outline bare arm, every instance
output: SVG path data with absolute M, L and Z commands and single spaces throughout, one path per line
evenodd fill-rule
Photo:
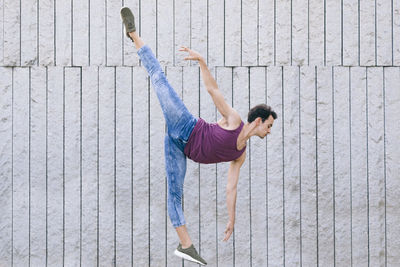
M 226 199 L 229 218 L 228 224 L 227 224 L 225 232 L 225 236 L 224 241 L 227 241 L 230 237 L 233 231 L 235 220 L 236 201 L 237 195 L 237 186 L 241 167 L 246 157 L 246 152 L 244 152 L 239 158 L 231 162 L 228 173 L 228 180 L 226 190 Z
M 218 88 L 218 86 L 214 78 L 210 72 L 206 64 L 204 59 L 196 52 L 186 47 L 182 47 L 179 51 L 185 51 L 189 53 L 189 56 L 184 59 L 187 60 L 197 60 L 199 63 L 202 76 L 204 84 L 208 92 L 212 98 L 215 105 L 220 113 L 226 120 L 231 121 L 234 119 L 240 120 L 240 116 L 237 113 L 225 100 L 221 92 Z

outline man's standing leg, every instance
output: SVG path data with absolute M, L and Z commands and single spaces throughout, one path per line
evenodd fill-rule
M 178 248 L 178 253 L 189 253 L 198 263 L 207 264 L 198 254 L 193 245 L 186 228 L 182 209 L 181 200 L 183 192 L 183 184 L 186 171 L 186 157 L 183 152 L 183 143 L 176 144 L 182 140 L 188 141 L 190 133 L 197 121 L 187 109 L 172 87 L 168 83 L 167 79 L 162 71 L 159 63 L 150 50 L 136 32 L 132 31 L 127 33 L 133 41 L 145 67 L 149 74 L 160 103 L 168 128 L 168 134 L 165 139 L 165 157 L 168 185 L 168 212 L 172 223 L 176 230 L 180 240 L 180 244 Z M 135 29 L 134 21 L 132 21 L 133 25 L 132 29 Z

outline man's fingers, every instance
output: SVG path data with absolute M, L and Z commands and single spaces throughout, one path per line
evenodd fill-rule
M 225 233 L 225 239 L 224 237 L 223 241 L 227 241 L 230 237 L 232 233 L 232 231 L 230 230 L 228 231 L 227 229 Z

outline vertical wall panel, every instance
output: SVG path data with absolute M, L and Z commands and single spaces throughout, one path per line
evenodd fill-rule
M 166 193 L 165 189 L 167 184 L 166 183 L 165 163 L 164 154 L 165 121 L 154 87 L 151 85 L 149 89 L 150 97 L 149 101 L 150 121 L 153 122 L 149 124 L 150 138 L 150 152 L 149 161 L 150 173 L 149 177 L 150 181 L 150 223 L 149 227 L 150 235 L 150 265 L 161 266 L 166 266 L 166 227 L 172 227 L 166 220 Z M 177 246 L 177 242 L 175 242 L 173 247 L 167 247 L 171 250 Z M 170 73 L 168 68 L 166 73 Z
M 208 34 L 208 52 L 207 50 L 208 59 L 207 61 L 210 66 L 224 66 L 224 32 L 225 28 L 224 19 L 225 15 L 224 4 L 224 0 L 214 0 L 212 1 L 208 1 L 208 20 L 207 24 Z
M 376 32 L 375 31 L 375 1 L 359 1 L 359 10 L 360 10 L 359 14 L 360 18 L 359 17 L 360 25 L 359 31 L 360 45 L 359 43 L 360 49 L 360 59 L 359 64 L 362 66 L 370 66 L 376 64 L 375 57 L 376 52 L 375 45 Z
M 72 51 L 71 47 L 72 43 L 72 19 L 71 15 L 72 9 L 71 0 L 64 1 L 59 1 L 55 2 L 55 36 L 56 40 L 55 45 L 56 60 L 55 64 L 61 66 L 70 66 L 71 64 Z
M 242 65 L 249 66 L 253 66 L 258 65 L 258 12 L 258 0 L 246 0 L 242 2 L 242 20 L 243 18 L 242 27 L 242 32 L 243 32 L 241 40 L 242 46 Z
M 179 239 L 176 232 L 175 228 L 173 226 L 167 213 L 167 190 L 165 196 L 164 205 L 166 212 L 166 260 L 167 266 L 179 266 L 183 265 L 183 261 L 180 257 L 175 256 L 174 251 L 177 247 L 179 243 Z M 168 80 L 171 85 L 182 100 L 182 96 L 183 68 L 181 67 L 169 67 L 167 73 Z M 162 152 L 164 156 L 164 142 L 161 142 L 163 147 Z M 167 182 L 165 182 L 165 191 L 167 188 Z M 191 237 L 192 237 L 190 229 L 188 229 Z M 163 155 L 163 161 L 165 162 L 165 159 Z M 166 167 L 164 162 L 163 166 Z M 187 174 L 185 180 L 188 176 Z M 165 174 L 165 168 L 164 169 Z
M 292 50 L 291 43 L 292 20 L 291 19 L 291 2 L 288 0 L 283 0 L 281 1 L 275 1 L 276 5 L 275 22 L 276 23 L 275 28 L 276 40 L 275 61 L 275 65 L 290 65 L 291 63 Z
M 116 68 L 116 157 L 116 264 L 128 266 L 132 264 L 132 202 L 132 124 L 132 69 L 126 67 Z M 142 191 L 147 191 L 143 187 Z
M 184 66 L 189 65 L 189 62 L 183 60 L 186 55 L 186 53 L 177 52 L 181 46 L 185 46 L 190 47 L 191 45 L 191 20 L 190 16 L 191 12 L 191 0 L 174 0 L 174 30 L 175 28 L 174 36 L 174 40 L 175 45 L 174 49 L 175 53 L 175 65 L 180 66 Z
M 342 12 L 342 8 L 341 1 L 333 0 L 326 0 L 326 19 L 325 23 L 326 47 L 326 53 L 325 51 L 326 58 L 326 65 L 341 65 L 341 58 L 342 50 L 341 52 L 342 44 L 342 36 L 341 38 L 342 30 L 341 31 L 342 23 L 341 18 Z
M 267 257 L 267 202 L 266 204 L 267 196 L 267 170 L 266 147 L 266 139 L 255 136 L 248 141 L 249 151 L 250 152 L 248 157 L 250 166 L 251 192 L 250 200 L 251 204 L 250 208 L 251 214 L 251 234 L 250 238 L 251 246 L 251 262 L 253 266 L 261 266 L 265 265 Z M 249 94 L 250 104 L 250 108 L 266 102 L 266 68 L 261 67 L 259 68 L 250 68 L 250 89 Z M 247 116 L 246 118 L 242 118 L 244 122 L 247 122 Z M 273 127 L 271 131 L 275 131 Z M 242 175 L 242 179 L 246 177 Z
M 98 262 L 100 266 L 107 266 L 112 265 L 115 260 L 115 197 L 115 112 L 115 68 L 99 68 L 99 126 L 98 134 L 99 142 L 98 147 L 99 193 L 99 218 L 98 249 L 99 257 Z
M 283 125 L 284 119 L 282 101 L 282 67 L 272 67 L 267 69 L 267 105 L 270 105 L 277 114 L 279 116 L 277 121 L 275 122 L 267 141 L 267 177 L 268 189 L 267 193 L 268 197 L 268 215 L 267 219 L 268 227 L 268 264 L 284 265 L 284 236 L 283 223 L 284 225 L 283 210 L 284 201 L 283 194 Z
M 161 64 L 170 65 L 174 65 L 174 55 L 177 51 L 174 46 L 174 15 L 173 4 L 174 0 L 166 0 L 162 1 L 156 1 L 157 5 L 157 44 L 157 57 Z
M 47 176 L 47 189 L 48 193 L 47 200 L 47 219 L 48 223 L 47 228 L 47 241 L 48 257 L 47 259 L 48 265 L 62 265 L 64 261 L 64 231 L 63 227 L 64 215 L 64 197 L 63 193 L 64 183 L 64 175 L 63 171 L 64 161 L 64 111 L 64 76 L 62 67 L 49 67 L 47 80 L 48 84 L 47 99 Z
M 191 48 L 198 52 L 206 61 L 208 57 L 207 55 L 208 51 L 207 52 L 208 47 L 207 40 L 208 36 L 207 35 L 208 31 L 207 30 L 207 18 L 208 14 L 207 5 L 207 1 L 191 1 L 191 41 L 190 39 L 191 44 Z M 197 62 L 191 60 L 191 65 L 197 66 Z
M 29 202 L 30 198 L 30 174 L 29 176 L 30 166 L 29 157 L 30 153 L 29 149 L 30 141 L 29 127 L 30 123 L 30 105 L 29 101 L 30 95 L 30 68 L 15 68 L 13 75 L 13 135 L 13 141 L 12 176 L 12 185 L 13 189 L 12 200 L 13 210 L 19 212 L 13 212 L 13 222 L 12 226 L 13 234 L 13 264 L 18 266 L 23 265 L 27 265 L 29 262 L 29 233 L 30 228 L 29 223 L 30 216 L 29 212 L 30 204 Z
M 308 65 L 318 65 L 322 66 L 325 65 L 324 57 L 325 55 L 325 30 L 324 25 L 325 27 L 324 18 L 325 14 L 324 13 L 324 2 L 317 0 L 310 0 L 309 3 L 309 51 L 308 49 L 309 56 L 309 60 Z
M 81 250 L 82 258 L 81 260 L 82 266 L 85 266 L 97 264 L 98 254 L 97 256 L 98 240 L 97 236 L 98 232 L 98 179 L 98 128 L 98 101 L 99 85 L 98 80 L 99 78 L 98 67 L 84 67 L 82 70 L 82 154 L 82 204 L 81 208 L 82 214 L 81 228 L 82 230 L 82 245 Z
M 199 194 L 200 164 L 187 159 L 187 167 L 183 190 L 183 200 L 184 214 L 189 235 L 195 247 L 199 252 L 200 244 L 200 225 L 199 223 L 201 219 L 199 215 L 200 196 Z M 200 76 L 198 67 L 188 67 L 183 69 L 183 89 L 182 98 L 185 105 L 191 114 L 197 118 L 199 115 L 199 78 Z
M 223 183 L 222 179 L 218 179 L 216 172 L 216 164 L 200 164 L 200 180 L 199 184 L 200 188 L 200 243 L 201 249 L 199 253 L 206 260 L 209 265 L 216 265 L 217 261 L 217 245 L 219 241 L 216 222 L 216 199 L 217 201 L 216 189 L 217 183 L 221 182 Z M 212 99 L 204 85 L 203 80 L 200 80 L 200 117 L 210 123 L 214 123 L 216 120 L 217 111 Z M 215 78 L 216 69 L 211 67 L 210 72 L 213 76 Z
M 29 170 L 31 179 L 30 183 L 31 197 L 30 201 L 31 217 L 30 221 L 31 237 L 30 244 L 31 248 L 30 255 L 30 264 L 37 266 L 42 266 L 46 265 L 46 182 L 46 110 L 47 68 L 32 68 L 31 73 L 31 97 L 30 101 L 31 109 L 31 114 L 30 133 L 31 137 L 30 148 L 30 161 L 35 163 L 30 166 L 35 166 Z
M 133 132 L 132 136 L 133 152 L 133 188 L 132 192 L 133 202 L 133 212 L 132 216 L 133 224 L 133 254 L 132 262 L 141 266 L 147 266 L 149 263 L 149 251 L 148 247 L 149 241 L 149 207 L 148 203 L 149 197 L 148 187 L 149 183 L 149 136 L 148 127 L 143 127 L 143 122 L 149 122 L 148 110 L 149 98 L 148 92 L 149 88 L 149 82 L 146 71 L 141 68 L 134 68 L 133 71 Z
M 13 155 L 12 138 L 12 125 L 13 121 L 12 100 L 13 91 L 12 76 L 13 68 L 0 68 L 0 92 L 0 150 L 1 151 L 0 158 L 0 176 L 2 180 L 0 184 L 0 206 L 2 207 L 2 211 L 0 214 L 0 244 L 2 244 L 0 252 L 0 265 L 10 266 L 12 262 L 12 207 L 12 199 L 13 189 L 12 185 L 13 181 L 12 172 L 12 159 Z
M 285 265 L 294 266 L 300 265 L 300 177 L 300 167 L 299 126 L 299 67 L 284 67 L 283 88 L 283 114 L 282 118 L 284 126 L 284 184 L 284 194 L 285 246 Z
M 233 247 L 234 241 L 234 236 L 233 234 L 227 242 L 221 242 L 224 238 L 224 232 L 229 219 L 226 202 L 226 192 L 227 178 L 229 163 L 218 163 L 217 166 L 217 228 L 218 241 L 219 240 L 217 249 L 218 251 L 218 266 L 233 266 L 233 262 L 234 252 Z M 228 104 L 232 106 L 232 87 L 233 85 L 232 68 L 216 68 L 216 80 L 225 100 Z M 221 115 L 217 112 L 217 120 L 221 120 Z
M 368 265 L 368 203 L 368 199 L 367 150 L 367 127 L 366 114 L 367 110 L 366 85 L 366 68 L 355 67 L 350 69 L 351 87 L 350 93 L 351 105 L 350 122 L 351 120 L 351 171 L 350 169 L 352 196 L 351 194 L 352 234 L 352 261 L 354 265 L 362 266 Z
M 103 0 L 90 0 L 89 5 L 90 10 L 89 15 L 90 19 L 89 36 L 89 65 L 98 65 L 102 66 L 106 64 L 106 28 L 106 2 Z
M 302 265 L 307 266 L 316 266 L 317 264 L 317 205 L 317 191 L 316 168 L 316 112 L 316 67 L 307 67 L 300 68 L 300 89 L 299 87 L 300 97 L 299 101 L 300 109 L 300 113 L 299 117 L 300 123 L 300 136 L 301 150 L 300 158 L 301 200 L 300 198 L 301 206 L 301 253 Z
M 13 0 L 3 0 L 3 11 L 2 9 L 4 15 L 3 20 L 3 56 L 4 54 L 3 63 L 6 66 L 15 66 L 20 65 L 21 61 L 20 52 L 21 45 L 20 40 L 20 28 L 21 24 L 20 15 L 20 2 Z
M 351 205 L 350 207 L 351 199 L 350 162 L 350 147 L 349 100 L 349 68 L 334 68 L 334 82 L 333 103 L 334 107 L 333 111 L 334 123 L 333 129 L 334 143 L 334 165 L 335 185 L 334 189 L 335 217 L 335 262 L 339 265 L 345 265 L 351 262 Z
M 369 261 L 371 265 L 377 266 L 385 264 L 386 250 L 386 218 L 385 203 L 386 189 L 384 167 L 384 130 L 383 95 L 383 68 L 367 68 L 367 115 L 368 159 L 367 165 L 368 167 L 368 178 L 369 186 L 368 190 L 369 198 Z
M 55 3 L 54 0 L 41 0 L 37 3 L 39 4 L 38 15 L 39 22 L 37 26 L 39 27 L 38 32 L 38 58 L 37 60 L 39 64 L 43 66 L 54 65 L 55 55 L 55 28 L 54 7 Z
M 225 1 L 225 51 L 225 66 L 242 66 L 241 58 L 241 54 L 242 24 L 242 18 L 241 14 L 242 10 L 242 5 L 240 0 L 233 0 L 229 1 Z
M 400 133 L 399 120 L 400 92 L 399 88 L 400 80 L 400 72 L 399 68 L 385 68 L 385 132 L 386 136 L 385 140 L 386 154 L 386 197 L 387 227 L 386 231 L 387 241 L 387 262 L 388 266 L 393 266 L 400 265 L 400 259 L 397 252 L 400 251 L 400 241 L 398 237 L 400 236 L 400 217 L 398 216 L 400 213 L 400 201 L 398 196 L 400 195 L 400 183 L 399 179 L 400 167 L 398 163 L 400 162 L 400 152 L 398 148 L 400 147 Z
M 126 36 L 125 28 L 122 23 L 122 21 L 120 18 L 120 22 L 122 25 L 122 35 L 123 57 L 123 65 L 132 66 L 138 66 L 139 64 L 139 58 L 136 53 L 136 49 L 134 44 L 131 39 Z M 134 16 L 135 20 L 135 22 L 136 32 L 139 33 L 140 23 L 140 13 L 139 0 L 124 0 L 123 5 L 130 8 Z
M 64 248 L 66 265 L 80 265 L 80 228 L 81 220 L 80 216 L 81 200 L 81 138 L 80 134 L 81 120 L 81 85 L 80 68 L 65 68 L 65 92 L 64 99 L 65 123 L 64 127 L 65 141 L 64 154 L 65 158 L 64 163 L 64 173 L 65 181 L 64 185 L 65 203 L 65 222 L 64 229 L 65 233 Z
M 158 56 L 157 49 L 157 19 L 156 14 L 157 16 L 156 8 L 157 10 L 156 0 L 149 0 L 145 1 L 140 1 L 141 6 L 140 7 L 140 32 L 139 30 L 140 35 L 144 41 L 153 51 L 154 55 Z
M 122 27 L 120 15 L 120 10 L 122 6 L 122 1 L 117 1 L 107 0 L 106 5 L 106 31 L 107 29 L 106 36 L 106 50 L 107 48 L 106 65 L 109 66 L 122 66 L 122 37 L 123 39 L 122 31 Z
M 250 181 L 249 173 L 249 146 L 246 146 L 246 160 L 241 167 L 239 177 L 237 188 L 237 200 L 236 204 L 235 227 L 233 235 L 234 239 L 235 257 L 234 265 L 241 266 L 246 266 L 250 265 L 251 250 L 250 249 L 250 227 L 251 223 L 250 218 L 250 186 L 249 179 Z M 233 69 L 233 107 L 239 114 L 243 121 L 247 121 L 247 116 L 249 109 L 249 68 L 239 67 Z
M 37 0 L 31 1 L 33 0 L 21 0 L 21 33 L 22 31 L 21 38 L 21 66 L 37 65 L 37 26 L 38 28 L 37 20 L 38 16 L 37 12 Z
M 89 9 L 89 0 L 73 0 L 73 25 L 72 32 L 73 36 L 72 43 L 72 64 L 76 66 L 87 66 L 89 62 Z
M 291 38 L 292 46 L 292 65 L 308 65 L 308 16 L 305 15 L 308 14 L 308 6 L 303 3 L 304 2 L 298 1 L 292 1 L 292 34 Z
M 267 0 L 265 1 L 259 1 L 259 8 L 258 12 L 259 20 L 258 22 L 259 26 L 259 45 L 258 49 L 259 57 L 259 65 L 271 65 L 275 64 L 274 60 L 275 46 L 275 23 L 275 12 L 275 0 Z
M 343 18 L 343 54 L 342 56 L 343 60 L 342 64 L 346 66 L 350 65 L 353 66 L 358 65 L 359 55 L 358 31 L 359 31 L 358 9 L 359 5 L 358 6 L 359 0 L 352 0 L 350 1 L 343 2 L 342 14 Z
M 376 28 L 377 30 L 376 35 L 377 41 L 376 39 L 377 51 L 376 49 L 377 56 L 377 60 L 376 65 L 393 65 L 392 58 L 392 24 L 393 26 L 392 17 L 392 1 L 378 0 L 376 3 Z
M 396 66 L 400 66 L 400 2 L 396 1 L 393 1 L 393 8 L 392 13 L 393 19 L 391 27 L 392 27 L 393 35 L 393 39 L 392 41 L 393 45 L 392 50 L 393 48 L 393 60 L 392 64 Z
M 319 264 L 323 266 L 331 264 L 334 260 L 334 211 L 333 191 L 334 187 L 333 166 L 333 143 L 332 100 L 332 67 L 319 67 L 317 74 L 317 156 L 318 206 L 318 242 Z

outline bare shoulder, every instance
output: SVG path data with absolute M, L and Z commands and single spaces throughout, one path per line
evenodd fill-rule
M 229 118 L 228 117 L 228 122 L 230 125 L 232 129 L 237 129 L 241 124 L 242 120 L 238 112 L 234 109 L 231 110 L 233 110 Z
M 242 120 L 241 119 L 240 115 L 233 109 L 232 108 L 232 113 L 231 111 L 228 117 L 223 117 L 218 121 L 218 125 L 224 129 L 229 130 L 233 130 L 237 129 L 240 125 Z

